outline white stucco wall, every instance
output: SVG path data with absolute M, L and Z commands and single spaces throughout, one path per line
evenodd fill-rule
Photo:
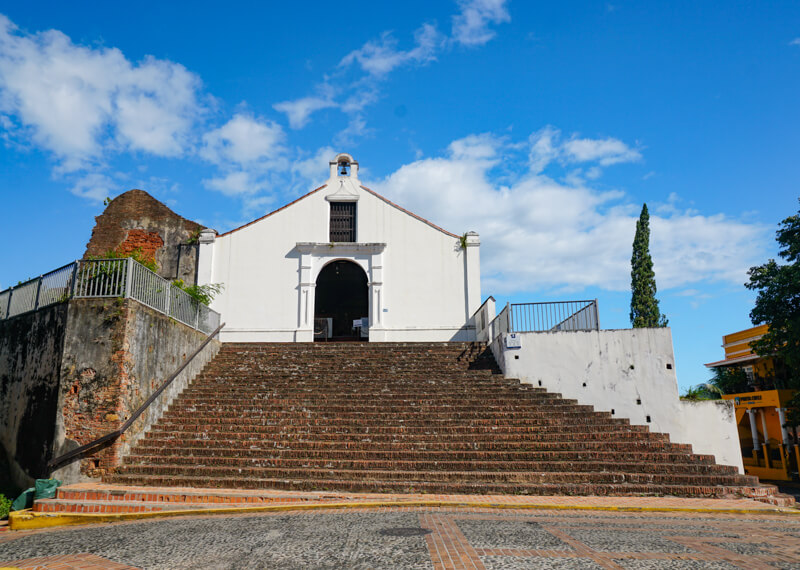
M 332 167 L 332 177 L 325 186 L 249 225 L 216 237 L 204 234 L 201 239 L 198 273 L 200 283 L 223 283 L 225 288 L 212 304 L 227 324 L 221 335 L 222 342 L 309 341 L 313 340 L 314 286 L 319 272 L 328 262 L 343 259 L 358 263 L 366 273 L 369 285 L 370 341 L 428 341 L 473 340 L 475 333 L 469 319 L 480 304 L 478 235 L 468 236 L 466 249 L 459 238 L 416 217 L 360 185 L 355 167 L 351 176 L 337 176 Z M 330 201 L 356 201 L 356 243 L 329 243 Z
M 672 442 L 691 444 L 695 453 L 715 455 L 717 463 L 735 466 L 743 473 L 743 468 L 734 411 L 731 402 L 690 402 L 680 400 L 675 372 L 671 331 L 667 328 L 527 333 L 519 333 L 522 348 L 506 349 L 503 334 L 495 339 L 492 348 L 505 376 L 548 389 L 600 411 L 613 411 L 615 417 L 629 419 L 632 424 L 648 425 L 653 432 L 669 433 Z

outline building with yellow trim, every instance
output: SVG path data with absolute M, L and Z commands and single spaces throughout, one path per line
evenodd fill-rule
M 800 448 L 797 444 L 797 426 L 786 426 L 786 407 L 796 391 L 781 389 L 770 389 L 723 395 L 723 399 L 733 400 L 736 412 L 736 418 L 745 472 L 763 479 L 778 480 L 791 480 L 793 472 L 797 473 L 800 462 Z M 761 325 L 723 336 L 724 360 L 705 364 L 710 368 L 738 368 L 744 371 L 751 386 L 755 388 L 778 388 L 783 386 L 786 379 L 786 369 L 777 358 L 760 356 L 753 351 L 752 344 L 768 332 L 768 325 Z

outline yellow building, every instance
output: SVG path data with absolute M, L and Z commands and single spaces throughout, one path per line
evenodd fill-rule
M 777 379 L 781 381 L 784 375 L 783 367 L 771 357 L 761 357 L 753 352 L 752 343 L 762 338 L 768 330 L 768 325 L 764 324 L 723 336 L 723 346 L 725 353 L 725 360 L 709 363 L 704 366 L 711 368 L 723 367 L 740 368 L 746 373 L 751 384 L 757 385 Z
M 792 474 L 800 463 L 800 449 L 794 442 L 793 434 L 785 426 L 786 421 L 785 412 L 786 406 L 794 394 L 794 390 L 768 390 L 727 395 L 723 395 L 723 399 L 733 400 L 734 404 L 745 472 L 763 479 L 778 480 L 792 480 Z
M 744 467 L 747 474 L 773 480 L 792 480 L 792 472 L 797 472 L 800 461 L 800 452 L 796 440 L 796 428 L 786 428 L 786 406 L 794 394 L 794 390 L 770 389 L 723 395 L 723 399 L 734 400 L 735 410 Z M 753 352 L 752 343 L 760 339 L 768 330 L 768 325 L 761 325 L 723 336 L 724 360 L 705 364 L 710 368 L 737 368 L 744 371 L 750 385 L 756 388 L 778 388 L 783 386 L 785 371 L 781 363 L 772 357 L 762 357 Z

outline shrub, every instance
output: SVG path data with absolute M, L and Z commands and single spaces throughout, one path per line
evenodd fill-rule
M 179 279 L 174 281 L 173 280 L 173 285 L 181 289 L 191 296 L 196 301 L 204 305 L 209 306 L 212 300 L 224 289 L 224 285 L 220 283 L 214 283 L 203 285 L 186 285 L 183 280 Z
M 681 399 L 688 400 L 713 400 L 720 399 L 720 392 L 717 387 L 712 384 L 704 383 L 686 388 L 685 392 L 681 395 Z
M 0 519 L 5 519 L 8 515 L 12 502 L 11 500 L 7 498 L 2 494 L 0 494 Z
M 158 265 L 153 258 L 145 255 L 140 248 L 137 248 L 127 254 L 123 254 L 115 250 L 109 250 L 102 255 L 98 256 L 90 256 L 87 258 L 91 260 L 98 259 L 122 259 L 130 257 L 155 273 L 157 273 L 159 269 Z

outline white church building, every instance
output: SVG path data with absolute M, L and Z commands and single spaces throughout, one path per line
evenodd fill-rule
M 371 342 L 399 342 L 487 341 L 506 377 L 547 389 L 660 432 L 669 433 L 673 441 L 693 444 L 696 452 L 714 454 L 720 463 L 742 467 L 732 407 L 726 402 L 683 402 L 679 397 L 671 335 L 669 328 L 600 330 L 596 301 L 510 304 L 496 313 L 492 296 L 482 304 L 480 276 L 480 243 L 478 233 L 454 234 L 410 212 L 361 184 L 358 177 L 359 165 L 351 155 L 342 153 L 329 162 L 330 176 L 324 185 L 252 222 L 222 234 L 208 228 L 200 233 L 197 263 L 197 284 L 221 283 L 224 288 L 211 304 L 226 324 L 219 335 L 222 342 L 306 342 L 332 340 L 367 340 Z
M 226 326 L 221 333 L 222 342 L 306 342 L 330 339 L 357 339 L 373 341 L 469 341 L 477 339 L 471 317 L 481 304 L 479 242 L 478 233 L 453 234 L 406 210 L 361 184 L 358 177 L 358 162 L 343 152 L 330 161 L 330 176 L 326 183 L 287 205 L 252 222 L 222 234 L 208 228 L 199 235 L 198 284 L 222 283 L 224 287 L 211 306 L 225 317 Z

